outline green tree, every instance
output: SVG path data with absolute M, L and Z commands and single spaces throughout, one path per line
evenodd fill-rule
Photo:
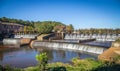
M 47 63 L 48 63 L 48 58 L 46 54 L 47 53 L 42 53 L 38 55 L 36 55 L 36 59 L 38 62 L 38 66 L 39 64 L 40 71 L 45 71 Z
M 72 33 L 74 30 L 74 28 L 72 24 L 68 25 L 66 27 L 66 32 L 68 33 Z
M 5 17 L 2 17 L 1 19 L 0 17 L 0 21 L 7 22 L 9 21 L 9 19 Z
M 35 29 L 41 33 L 45 33 L 44 34 L 52 32 L 53 28 L 53 26 L 51 24 L 47 23 L 36 23 L 35 25 Z
M 26 34 L 33 32 L 34 30 L 35 29 L 31 26 L 24 26 L 24 30 L 23 28 L 25 34 L 28 33 Z

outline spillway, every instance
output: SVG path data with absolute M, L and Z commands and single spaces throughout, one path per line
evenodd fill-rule
M 32 42 L 31 46 L 34 47 L 40 47 L 40 46 L 52 48 L 59 49 L 64 49 L 75 50 L 83 52 L 86 52 L 98 54 L 102 54 L 107 48 L 97 46 L 93 46 L 82 44 L 77 44 L 79 43 L 75 44 L 71 43 L 57 42 L 53 42 L 39 41 L 35 41 L 33 42 Z

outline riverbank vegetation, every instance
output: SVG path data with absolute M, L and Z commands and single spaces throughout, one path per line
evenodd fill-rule
M 33 67 L 30 67 L 22 69 L 12 68 L 8 67 L 4 67 L 0 66 L 0 71 L 119 71 L 120 69 L 120 64 L 115 62 L 116 61 L 109 62 L 105 61 L 101 61 L 92 59 L 81 59 L 78 57 L 73 58 L 71 61 L 71 63 L 64 63 L 60 62 L 52 63 L 46 63 L 48 62 L 48 58 L 46 54 L 47 53 L 41 53 L 40 55 L 36 55 L 36 60 L 38 61 L 38 65 Z

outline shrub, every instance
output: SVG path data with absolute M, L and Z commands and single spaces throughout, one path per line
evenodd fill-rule
M 45 71 L 47 63 L 48 63 L 48 58 L 46 54 L 47 53 L 42 53 L 38 55 L 36 55 L 36 59 L 38 62 L 38 66 L 39 64 L 40 71 Z

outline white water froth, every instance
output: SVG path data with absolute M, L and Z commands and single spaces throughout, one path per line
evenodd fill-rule
M 103 47 L 92 46 L 79 44 L 66 43 L 52 42 L 35 42 L 31 45 L 34 47 L 42 46 L 45 47 L 49 47 L 57 49 L 60 48 L 74 50 L 81 51 L 93 53 L 98 54 L 102 54 L 104 51 L 105 50 L 107 49 Z

